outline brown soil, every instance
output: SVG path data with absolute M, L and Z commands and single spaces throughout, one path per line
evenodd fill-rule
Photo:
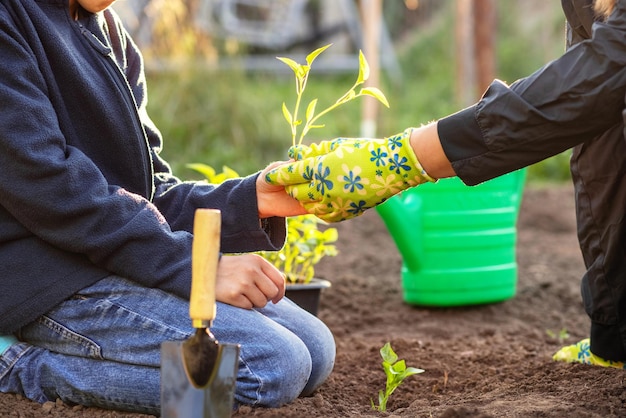
M 483 306 L 432 309 L 409 306 L 403 303 L 399 277 L 401 260 L 390 237 L 376 212 L 372 210 L 359 218 L 337 225 L 340 232 L 339 257 L 325 259 L 318 268 L 318 275 L 332 281 L 332 288 L 325 290 L 319 315 L 335 333 L 338 349 L 335 370 L 329 379 L 312 397 L 299 399 L 290 405 L 273 410 L 242 407 L 234 416 L 277 417 L 448 417 L 626 417 L 624 371 L 552 362 L 551 356 L 562 344 L 547 332 L 566 329 L 571 336 L 564 343 L 572 343 L 587 336 L 589 322 L 582 308 L 579 292 L 579 281 L 584 269 L 576 240 L 573 195 L 570 185 L 546 188 L 527 188 L 520 212 L 518 244 L 519 279 L 516 297 L 507 302 Z M 87 417 L 146 417 L 138 414 L 125 414 L 91 408 L 71 407 L 59 403 L 42 406 L 12 395 L 0 395 L 0 416 L 31 417 L 47 416 L 68 418 Z M 408 365 L 425 369 L 424 373 L 410 377 L 391 396 L 386 413 L 372 411 L 370 401 L 386 383 L 378 351 L 387 340 Z

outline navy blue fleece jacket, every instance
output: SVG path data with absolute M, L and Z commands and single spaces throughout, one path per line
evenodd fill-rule
M 120 275 L 148 287 L 155 287 L 188 298 L 190 286 L 191 231 L 195 209 L 201 206 L 222 210 L 222 252 L 237 252 L 280 248 L 285 238 L 284 218 L 271 218 L 269 234 L 260 228 L 256 203 L 255 175 L 241 180 L 229 181 L 217 187 L 205 183 L 183 182 L 173 176 L 167 163 L 159 157 L 163 139 L 146 112 L 147 95 L 141 55 L 114 13 L 108 9 L 98 14 L 88 14 L 76 21 L 69 17 L 67 0 L 0 0 L 0 290 L 0 333 L 8 333 L 31 321 L 77 291 L 110 274 Z

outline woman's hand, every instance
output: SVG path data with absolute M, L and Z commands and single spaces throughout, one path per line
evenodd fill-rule
M 304 207 L 294 198 L 287 193 L 284 186 L 271 184 L 266 181 L 266 174 L 278 166 L 288 163 L 286 162 L 274 162 L 264 169 L 262 173 L 258 176 L 256 185 L 257 193 L 257 199 L 259 218 L 265 218 L 275 216 L 284 217 L 302 215 L 308 213 Z
M 266 260 L 257 254 L 244 254 L 233 256 L 223 255 L 219 261 L 216 284 L 216 300 L 238 307 L 247 309 L 264 307 L 269 300 L 276 304 L 285 295 L 285 279 L 282 273 Z

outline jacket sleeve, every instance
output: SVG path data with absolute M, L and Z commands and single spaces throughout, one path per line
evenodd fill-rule
M 222 240 L 221 247 L 223 252 L 244 252 L 262 250 L 277 250 L 283 246 L 286 234 L 285 219 L 281 217 L 268 218 L 267 230 L 261 228 L 258 216 L 256 193 L 256 183 L 257 173 L 242 179 L 234 179 L 219 185 L 211 185 L 206 182 L 182 181 L 172 173 L 171 167 L 160 155 L 163 144 L 162 135 L 150 118 L 147 112 L 148 99 L 142 57 L 136 46 L 112 11 L 108 23 L 113 33 L 112 40 L 118 40 L 119 45 L 112 45 L 118 55 L 124 57 L 119 64 L 124 66 L 125 74 L 137 103 L 139 116 L 148 139 L 154 174 L 153 178 L 154 188 L 152 201 L 163 215 L 172 229 L 191 232 L 193 227 L 193 216 L 196 208 L 209 208 L 220 209 L 222 214 Z
M 626 0 L 618 0 L 615 10 L 606 22 L 594 23 L 592 38 L 579 43 L 571 48 L 558 59 L 549 63 L 528 77 L 519 80 L 509 86 L 500 81 L 494 81 L 477 104 L 440 120 L 438 124 L 438 131 L 444 151 L 451 162 L 456 173 L 466 184 L 473 185 L 532 164 L 566 150 L 590 139 L 622 121 L 622 112 L 626 90 Z

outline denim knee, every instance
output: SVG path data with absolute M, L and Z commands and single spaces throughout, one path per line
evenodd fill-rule
M 308 395 L 326 380 L 333 368 L 335 357 L 335 344 L 332 334 L 322 321 L 302 309 L 288 299 L 284 298 L 276 304 L 269 303 L 263 309 L 245 310 L 221 303 L 217 305 L 218 313 L 212 329 L 218 341 L 241 344 L 240 361 L 235 397 L 236 403 L 241 404 L 276 407 L 292 401 L 299 396 Z
M 273 371 L 272 384 L 276 389 L 274 396 L 266 398 L 269 406 L 279 406 L 291 402 L 300 396 L 310 379 L 312 368 L 311 356 L 307 350 L 296 350 L 277 352 L 277 356 L 280 360 L 278 368 Z
M 300 395 L 307 384 L 311 375 L 312 365 L 311 356 L 305 345 L 294 334 L 278 336 L 267 350 L 259 350 L 258 345 L 252 353 L 256 354 L 252 358 L 248 358 L 245 347 L 242 347 L 242 353 L 240 357 L 240 370 L 235 397 L 236 403 L 270 407 L 278 407 L 293 401 Z M 258 356 L 260 352 L 264 352 L 262 356 Z
M 335 363 L 336 351 L 336 347 L 334 337 L 330 330 L 325 326 L 321 327 L 316 327 L 313 341 L 307 344 L 312 361 L 312 370 L 307 384 L 299 396 L 309 396 L 320 386 L 326 381 L 333 369 Z

